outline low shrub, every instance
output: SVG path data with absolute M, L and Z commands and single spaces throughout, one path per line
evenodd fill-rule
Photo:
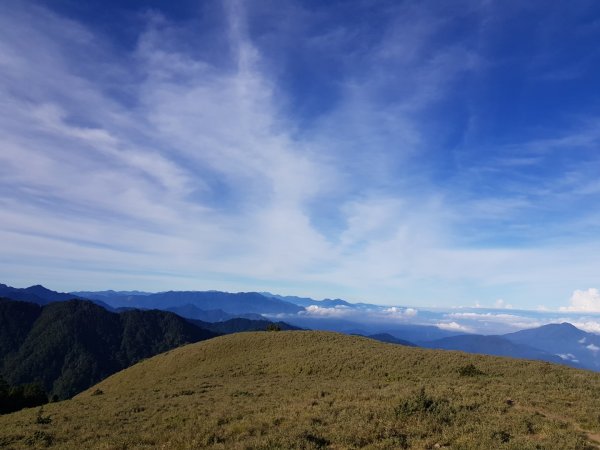
M 463 377 L 473 377 L 481 375 L 484 375 L 484 372 L 483 372 L 474 365 L 473 364 L 469 364 L 459 368 L 458 371 L 459 375 Z
M 433 418 L 438 422 L 444 424 L 450 424 L 452 421 L 456 412 L 447 399 L 438 399 L 431 397 L 425 392 L 425 388 L 423 386 L 416 395 L 402 401 L 394 410 L 396 417 L 409 417 L 414 415 L 427 416 Z

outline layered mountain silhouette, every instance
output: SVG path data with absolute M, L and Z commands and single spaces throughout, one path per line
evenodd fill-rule
M 293 314 L 303 310 L 302 306 L 271 297 L 267 297 L 257 292 L 231 293 L 216 291 L 171 291 L 151 294 L 145 293 L 133 294 L 129 293 L 122 295 L 116 291 L 112 296 L 108 290 L 100 293 L 80 291 L 72 294 L 82 297 L 102 301 L 114 308 L 125 307 L 131 307 L 147 309 L 167 309 L 184 307 L 188 309 L 192 306 L 203 311 L 220 310 L 230 315 L 249 314 Z
M 75 299 L 88 299 L 74 293 L 64 293 L 58 292 L 48 289 L 41 285 L 36 285 L 25 288 L 15 288 L 4 284 L 0 284 L 0 297 L 30 302 L 40 305 L 46 305 L 53 302 L 64 301 Z M 111 307 L 100 299 L 89 299 L 90 300 L 106 309 L 112 309 Z
M 380 333 L 367 336 L 366 337 L 382 342 L 415 347 L 416 344 L 405 340 L 399 339 L 387 333 Z
M 261 295 L 268 297 L 277 299 L 298 305 L 303 307 L 314 306 L 328 307 L 329 308 L 339 306 L 352 307 L 356 307 L 364 304 L 352 304 L 344 300 L 340 299 L 331 299 L 317 300 L 310 298 L 306 297 L 290 296 L 283 296 L 266 292 L 261 292 Z
M 420 345 L 431 348 L 451 350 L 458 350 L 467 352 L 548 361 L 598 371 L 600 370 L 600 336 L 593 333 L 589 333 L 579 329 L 569 323 L 549 324 L 536 328 L 524 330 L 499 336 L 469 335 L 461 335 L 430 341 L 419 342 Z
M 253 313 L 247 313 L 231 314 L 226 312 L 221 309 L 207 310 L 203 310 L 192 304 L 188 304 L 169 308 L 165 309 L 186 318 L 191 319 L 200 320 L 206 322 L 220 322 L 236 318 L 242 318 L 254 320 L 266 320 L 261 314 Z
M 541 360 L 600 371 L 600 336 L 580 330 L 568 323 L 546 325 L 538 328 L 498 336 L 463 334 L 456 331 L 443 330 L 435 326 L 365 322 L 340 318 L 313 317 L 302 312 L 311 306 L 319 306 L 325 308 L 372 308 L 376 305 L 350 303 L 340 299 L 318 301 L 307 297 L 281 296 L 269 293 L 231 293 L 215 291 L 174 291 L 155 293 L 136 291 L 109 291 L 63 293 L 55 292 L 38 285 L 20 289 L 0 284 L 0 293 L 13 299 L 29 301 L 44 306 L 74 298 L 87 298 L 108 310 L 125 314 L 139 309 L 148 310 L 156 309 L 175 314 L 185 319 L 188 324 L 213 333 L 223 334 L 244 331 L 262 330 L 273 324 L 262 315 L 286 315 L 286 323 L 278 322 L 275 327 L 285 330 L 301 328 L 319 329 L 368 336 L 385 342 L 475 353 Z M 4 318 L 4 327 L 0 332 L 0 350 L 5 353 L 14 350 L 15 343 L 22 339 L 23 331 L 8 319 Z M 9 316 L 19 317 L 17 323 L 30 324 L 36 321 L 36 306 L 32 305 L 22 310 L 10 312 Z
M 353 334 L 366 336 L 383 333 L 391 335 L 395 338 L 415 343 L 419 341 L 428 341 L 462 334 L 464 333 L 441 329 L 435 326 L 427 325 L 413 325 L 404 323 L 376 322 L 361 322 L 354 320 L 326 317 L 314 317 L 307 315 L 299 315 L 292 317 L 286 317 L 286 321 L 290 324 L 304 328 L 339 332 L 347 334 Z
M 578 366 L 593 370 L 600 371 L 600 336 L 596 334 L 583 331 L 570 324 L 565 322 L 560 324 L 550 324 L 542 326 L 538 328 L 524 330 L 502 336 L 515 344 L 526 344 L 550 353 L 557 354 L 565 363 L 574 363 Z
M 537 360 L 541 360 L 558 363 L 565 362 L 558 356 L 527 345 L 514 343 L 504 337 L 498 336 L 472 335 L 460 335 L 427 342 L 422 342 L 421 345 L 428 348 L 450 350 L 458 350 L 470 353 L 483 354 Z
M 0 297 L 9 298 L 15 300 L 20 300 L 43 305 L 56 301 L 64 301 L 76 298 L 78 296 L 68 293 L 61 293 L 50 290 L 40 285 L 31 286 L 27 288 L 15 288 L 4 284 L 0 284 Z
M 232 293 L 216 291 L 173 291 L 157 293 L 151 293 L 140 291 L 82 291 L 67 293 L 56 292 L 39 285 L 32 286 L 27 288 L 16 288 L 0 283 L 0 297 L 2 297 L 44 305 L 54 302 L 76 299 L 92 301 L 108 310 L 145 309 L 157 309 L 171 311 L 183 317 L 211 322 L 223 321 L 238 317 L 256 320 L 264 320 L 263 314 L 293 314 L 303 310 L 302 306 L 270 296 L 265 296 L 256 292 L 240 293 Z

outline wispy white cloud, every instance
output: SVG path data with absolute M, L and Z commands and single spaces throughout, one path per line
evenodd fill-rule
M 22 75 L 3 79 L 3 100 L 14 106 L 2 118 L 5 149 L 1 156 L 7 175 L 5 183 L 16 188 L 11 195 L 4 195 L 4 232 L 19 237 L 5 247 L 6 253 L 25 258 L 22 249 L 59 261 L 69 271 L 70 261 L 81 261 L 90 268 L 117 260 L 121 270 L 132 272 L 160 268 L 189 276 L 209 270 L 232 276 L 299 279 L 327 279 L 316 274 L 315 268 L 339 266 L 341 258 L 357 259 L 356 245 L 367 245 L 366 252 L 376 258 L 371 236 L 387 230 L 401 252 L 410 238 L 411 209 L 398 210 L 404 201 L 400 198 L 342 201 L 342 212 L 347 225 L 336 246 L 315 227 L 308 205 L 316 199 L 339 191 L 343 184 L 329 156 L 321 158 L 318 153 L 327 140 L 299 143 L 292 138 L 288 120 L 282 120 L 274 86 L 261 54 L 246 35 L 244 10 L 233 1 L 228 8 L 233 65 L 224 68 L 181 50 L 168 19 L 151 13 L 133 54 L 128 59 L 112 54 L 99 38 L 79 24 L 61 18 L 40 7 L 20 7 L 3 16 L 4 43 L 3 74 L 20 71 Z M 112 73 L 98 73 L 91 58 L 83 68 L 74 59 L 88 52 L 100 56 L 104 66 L 123 68 Z M 137 106 L 131 109 L 107 93 L 107 87 L 118 82 Z M 340 269 L 337 283 L 364 271 L 366 264 Z M 23 53 L 11 51 L 22 43 L 25 27 L 31 27 Z M 343 104 L 326 120 L 342 124 L 337 115 L 349 109 Z M 366 97 L 354 109 L 363 116 Z M 46 217 L 44 224 L 31 220 L 33 216 Z M 136 83 L 122 82 L 135 73 Z M 37 87 L 25 94 L 25 84 Z M 50 204 L 58 209 L 49 216 Z M 363 85 L 365 95 L 373 90 Z
M 237 48 L 235 69 L 224 71 L 176 50 L 164 21 L 153 18 L 140 38 L 132 63 L 132 72 L 143 74 L 142 80 L 127 93 L 136 97 L 139 107 L 126 110 L 106 94 L 104 80 L 91 73 L 75 73 L 80 67 L 71 59 L 70 50 L 76 46 L 75 56 L 96 45 L 91 33 L 40 8 L 20 8 L 16 18 L 3 14 L 4 45 L 17 44 L 25 19 L 33 29 L 25 38 L 28 45 L 22 55 L 9 53 L 2 61 L 4 74 L 20 69 L 28 76 L 3 81 L 3 98 L 14 106 L 1 117 L 5 144 L 1 157 L 5 170 L 4 187 L 12 186 L 12 195 L 3 195 L 3 231 L 19 237 L 4 247 L 7 254 L 23 256 L 26 251 L 63 261 L 78 260 L 94 265 L 107 264 L 131 272 L 158 269 L 192 275 L 210 270 L 244 276 L 272 276 L 278 271 L 288 275 L 322 259 L 332 249 L 311 224 L 303 205 L 326 185 L 328 169 L 294 143 L 277 122 L 271 83 L 257 69 L 259 56 L 242 32 L 236 7 L 230 10 L 232 46 Z M 71 44 L 60 32 L 61 28 L 86 37 Z M 44 53 L 44 48 L 54 58 L 32 58 L 29 50 Z M 24 96 L 23 82 L 40 88 Z M 55 84 L 41 89 L 49 73 Z M 219 202 L 230 202 L 229 208 L 222 208 Z M 114 59 L 107 63 L 117 66 L 120 61 Z
M 456 83 L 491 66 L 468 38 L 439 39 L 460 19 L 485 17 L 486 9 L 472 1 L 453 11 L 433 3 L 392 6 L 375 37 L 341 24 L 323 33 L 315 13 L 289 1 L 274 13 L 286 15 L 264 33 L 252 33 L 253 8 L 262 7 L 233 1 L 224 6 L 226 29 L 217 31 L 173 21 L 157 12 L 145 14 L 134 46 L 117 50 L 101 32 L 32 3 L 0 5 L 0 83 L 2 150 L 0 154 L 0 269 L 11 282 L 33 283 L 44 277 L 57 289 L 125 287 L 240 289 L 282 287 L 288 292 L 322 297 L 343 295 L 385 303 L 417 304 L 440 303 L 472 302 L 474 298 L 505 299 L 498 307 L 518 306 L 534 292 L 536 301 L 557 305 L 563 293 L 591 282 L 600 263 L 597 240 L 517 247 L 500 243 L 478 246 L 464 237 L 495 232 L 472 224 L 513 219 L 537 206 L 529 196 L 476 195 L 469 196 L 447 179 L 453 170 L 461 181 L 478 179 L 462 160 L 433 138 L 440 105 L 458 92 Z M 281 84 L 286 49 L 273 50 L 288 38 L 291 29 L 299 32 L 309 54 L 331 55 L 342 69 L 323 83 L 336 94 L 319 112 L 303 123 L 291 96 Z M 591 128 L 579 141 L 574 133 L 525 145 L 493 160 L 492 168 L 525 168 L 542 162 L 547 149 L 587 148 L 598 141 Z M 418 313 L 402 308 L 379 313 L 399 320 Z M 585 186 L 564 180 L 570 192 Z M 343 309 L 312 313 L 343 314 Z M 219 41 L 218 52 L 205 43 Z M 592 178 L 586 192 L 594 189 Z
M 576 356 L 570 353 L 566 353 L 568 354 L 556 354 L 562 359 L 568 361 L 575 362 L 575 363 L 579 362 Z

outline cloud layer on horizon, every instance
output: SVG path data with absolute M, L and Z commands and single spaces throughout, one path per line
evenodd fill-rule
M 311 305 L 296 314 L 281 314 L 274 317 L 281 320 L 310 319 L 311 326 L 333 326 L 344 327 L 348 330 L 358 330 L 367 327 L 392 330 L 396 327 L 416 325 L 437 327 L 443 330 L 459 333 L 494 335 L 510 333 L 526 329 L 536 328 L 550 324 L 570 323 L 583 331 L 600 334 L 600 314 L 592 312 L 578 311 L 565 311 L 561 312 L 516 310 L 506 311 L 500 309 L 474 308 L 432 309 L 426 308 L 394 307 L 362 304 L 358 306 L 337 305 L 332 306 Z M 321 318 L 324 322 L 319 325 Z M 584 338 L 581 344 L 586 343 Z

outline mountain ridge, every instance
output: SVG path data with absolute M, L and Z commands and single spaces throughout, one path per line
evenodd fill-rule
M 324 308 L 351 308 L 351 304 L 343 300 L 316 300 L 305 297 L 283 296 L 267 293 L 230 293 L 218 291 L 171 291 L 156 293 L 137 291 L 109 291 L 62 293 L 54 292 L 40 285 L 36 285 L 23 289 L 0 285 L 0 291 L 22 298 L 33 298 L 36 303 L 44 305 L 74 295 L 84 294 L 94 298 L 91 300 L 109 310 L 121 312 L 133 309 L 157 309 L 173 312 L 187 319 L 213 323 L 226 321 L 238 317 L 261 321 L 284 316 L 287 324 L 280 326 L 288 330 L 288 324 L 300 328 L 309 328 L 364 335 L 389 335 L 381 341 L 415 344 L 427 347 L 435 347 L 472 352 L 543 360 L 600 371 L 600 336 L 580 330 L 568 323 L 543 325 L 537 328 L 499 335 L 481 335 L 465 334 L 459 331 L 445 330 L 435 326 L 404 323 L 387 323 L 358 322 L 356 318 L 312 317 L 301 305 L 311 306 L 318 305 Z M 237 326 L 223 325 L 223 329 L 243 331 L 257 329 L 257 323 Z M 375 305 L 361 304 L 356 307 L 373 307 Z M 104 302 L 111 302 L 112 306 Z
M 419 344 L 427 348 L 449 350 L 463 351 L 469 353 L 491 355 L 533 360 L 541 360 L 561 364 L 566 362 L 556 355 L 528 345 L 514 343 L 502 336 L 470 335 L 459 335 L 426 342 L 419 342 Z M 580 367 L 576 364 L 570 364 L 576 367 Z
M 0 366 L 2 374 L 11 384 L 22 384 L 40 381 L 48 393 L 66 398 L 86 388 L 109 375 L 142 359 L 162 352 L 180 345 L 214 337 L 219 334 L 195 326 L 175 314 L 161 311 L 127 311 L 119 314 L 111 312 L 90 301 L 82 300 L 71 300 L 64 302 L 55 302 L 42 306 L 20 301 L 0 301 Z
M 297 305 L 274 298 L 268 297 L 256 292 L 243 292 L 233 293 L 217 291 L 168 291 L 156 293 L 145 293 L 138 295 L 105 295 L 108 291 L 102 291 L 102 301 L 114 308 L 125 307 L 134 307 L 148 309 L 166 309 L 192 305 L 202 310 L 222 310 L 226 313 L 235 315 L 252 313 L 259 314 L 269 314 L 296 313 L 305 309 Z M 78 293 L 99 298 L 92 292 L 82 292 Z

